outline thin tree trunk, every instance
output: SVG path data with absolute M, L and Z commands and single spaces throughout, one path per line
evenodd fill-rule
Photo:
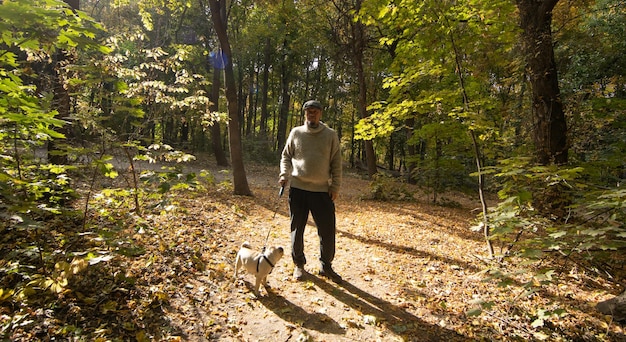
M 290 73 L 288 63 L 288 56 L 286 53 L 283 57 L 281 68 L 281 98 L 278 127 L 277 138 L 279 145 L 278 150 L 281 151 L 286 141 L 287 125 L 290 101 L 291 97 L 289 91 L 290 77 Z M 283 45 L 283 50 L 286 51 L 287 49 L 287 39 L 285 38 Z
M 246 122 L 246 132 L 248 136 L 252 136 L 255 130 L 254 125 L 255 120 L 254 119 L 255 115 L 254 114 L 254 93 L 256 77 L 255 68 L 254 66 L 250 71 L 249 77 L 248 94 L 248 99 L 247 97 L 248 106 Z
M 246 105 L 245 97 L 246 99 L 244 88 L 243 86 L 244 72 L 243 68 L 241 64 L 237 64 L 238 72 L 236 73 L 237 77 L 235 84 L 237 85 L 237 89 L 236 94 L 237 92 L 238 113 L 240 125 L 241 135 L 243 137 L 249 135 L 249 127 L 247 124 L 245 113 L 245 103 Z
M 476 165 L 477 166 L 478 182 L 479 200 L 480 198 L 482 212 L 483 216 L 483 232 L 487 246 L 490 258 L 494 258 L 494 250 L 493 245 L 491 241 L 491 230 L 488 219 L 488 208 L 485 196 L 484 195 L 484 174 L 482 173 L 481 158 L 480 148 L 474 130 L 470 130 L 470 134 L 472 139 L 474 149 Z
M 491 238 L 491 229 L 488 218 L 488 207 L 484 193 L 484 176 L 482 173 L 482 159 L 479 145 L 474 130 L 470 127 L 469 132 L 472 139 L 475 160 L 477 168 L 478 178 L 478 187 L 479 195 L 483 217 L 483 232 L 490 258 L 494 258 L 494 250 Z M 459 83 L 463 96 L 464 110 L 468 112 L 470 111 L 470 101 L 465 87 L 465 83 L 462 70 L 461 53 L 458 48 L 453 35 L 449 37 L 455 54 L 455 60 L 457 75 L 459 79 Z
M 229 166 L 227 158 L 221 143 L 221 126 L 219 122 L 214 122 L 211 128 L 211 135 L 212 149 L 218 166 Z M 221 82 L 220 71 L 218 68 L 214 67 L 213 70 L 213 79 L 212 84 L 211 99 L 210 112 L 219 112 L 219 95 Z
M 234 182 L 234 193 L 238 195 L 244 195 L 248 196 L 252 195 L 251 191 L 248 184 L 243 159 L 243 154 L 237 97 L 237 91 L 232 62 L 232 54 L 226 28 L 227 23 L 224 2 L 220 0 L 209 0 L 212 20 L 224 55 L 226 59 L 226 63 L 224 69 L 226 93 L 226 97 L 228 104 L 228 110 L 230 121 L 228 126 L 230 150 Z
M 415 123 L 415 118 L 410 118 L 405 121 L 406 132 L 407 150 L 408 160 L 406 161 L 407 181 L 411 184 L 417 184 L 413 176 L 413 170 L 417 167 L 416 163 L 413 159 L 417 154 L 416 145 L 409 143 L 413 136 L 414 129 Z
M 268 107 L 269 80 L 269 72 L 271 61 L 271 42 L 270 38 L 266 38 L 266 44 L 264 54 L 264 63 L 262 75 L 261 90 L 261 108 L 260 129 L 260 133 L 262 137 L 267 137 L 269 131 L 267 125 L 268 120 L 269 116 Z
M 393 134 L 391 134 L 389 138 L 388 151 L 387 155 L 388 167 L 389 170 L 394 170 L 395 168 L 395 158 L 394 149 L 395 143 L 393 138 Z

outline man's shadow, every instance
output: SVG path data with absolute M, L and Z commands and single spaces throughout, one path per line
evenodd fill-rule
M 285 321 L 304 328 L 329 334 L 340 335 L 345 334 L 345 330 L 334 320 L 329 316 L 320 312 L 310 313 L 290 301 L 281 295 L 275 292 L 270 288 L 265 288 L 268 292 L 266 296 L 262 296 L 257 298 L 264 306 L 273 312 L 279 317 Z M 245 285 L 252 290 L 252 285 Z
M 411 341 L 469 341 L 470 339 L 452 330 L 428 323 L 416 316 L 387 301 L 383 300 L 368 293 L 348 282 L 344 280 L 341 284 L 335 285 L 313 275 L 308 275 L 307 280 L 311 281 L 318 287 L 346 305 L 360 312 L 364 315 L 370 315 L 374 317 L 386 328 L 391 332 L 399 336 L 409 336 Z

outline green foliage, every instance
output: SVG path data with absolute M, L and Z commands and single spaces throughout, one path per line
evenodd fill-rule
M 586 7 L 582 5 L 564 12 L 562 20 L 568 29 L 560 31 L 559 40 L 566 43 L 556 45 L 555 54 L 562 61 L 560 65 L 567 91 L 571 90 L 577 93 L 591 93 L 604 92 L 624 95 L 620 86 L 626 81 L 623 76 L 626 69 L 626 61 L 622 52 L 625 48 L 623 25 L 626 15 L 623 10 L 625 4 L 623 0 L 602 0 L 591 2 Z M 561 18 L 557 16 L 557 20 Z
M 523 261 L 531 272 L 524 275 L 525 281 L 517 283 L 517 275 L 507 274 L 506 268 L 498 264 L 488 271 L 485 281 L 494 281 L 501 287 L 517 292 L 516 288 L 521 288 L 524 296 L 530 296 L 543 287 L 559 283 L 564 270 L 544 267 L 546 260 L 556 260 L 562 256 L 577 264 L 583 263 L 592 265 L 593 270 L 600 264 L 612 263 L 613 253 L 626 248 L 626 192 L 619 187 L 607 188 L 596 186 L 590 176 L 597 172 L 590 163 L 585 168 L 572 166 L 534 166 L 531 158 L 511 158 L 502 161 L 497 167 L 488 168 L 483 172 L 494 175 L 500 181 L 501 189 L 498 194 L 500 199 L 498 205 L 490 210 L 488 217 L 490 239 L 500 247 L 497 260 L 502 261 L 507 258 Z M 534 316 L 527 317 L 533 327 L 540 328 L 549 321 L 557 320 L 567 313 L 561 307 L 538 308 Z M 475 316 L 487 309 L 482 301 L 466 314 Z M 482 226 L 475 229 L 482 230 Z
M 391 176 L 384 173 L 377 173 L 373 178 L 369 185 L 370 194 L 367 198 L 382 201 L 411 201 L 414 199 L 413 194 L 409 189 L 406 184 Z
M 540 259 L 547 253 L 578 254 L 585 257 L 603 257 L 602 252 L 626 247 L 626 227 L 623 222 L 626 212 L 624 204 L 626 192 L 620 188 L 606 189 L 595 189 L 585 180 L 585 169 L 578 167 L 536 167 L 529 164 L 527 159 L 511 159 L 502 163 L 496 176 L 504 180 L 502 189 L 499 193 L 501 201 L 489 215 L 493 240 L 513 250 L 504 250 L 505 254 L 513 253 L 531 259 Z
M 24 80 L 31 76 L 29 61 L 45 60 L 58 49 L 94 49 L 106 50 L 94 40 L 95 35 L 100 32 L 101 26 L 92 21 L 82 13 L 71 11 L 62 1 L 5 1 L 0 4 L 2 36 L 2 45 L 0 49 L 0 148 L 3 152 L 0 161 L 0 178 L 3 184 L 0 188 L 0 197 L 5 205 L 8 213 L 14 212 L 29 216 L 40 215 L 43 211 L 59 213 L 59 208 L 70 200 L 73 192 L 67 172 L 72 168 L 65 166 L 46 164 L 40 164 L 34 153 L 44 148 L 47 141 L 65 137 L 56 130 L 66 123 L 57 117 L 57 111 L 52 108 L 52 94 L 40 94 L 35 84 L 26 83 Z M 28 61 L 23 60 L 24 56 L 28 56 Z
M 200 62 L 201 55 L 197 48 L 189 45 L 174 45 L 163 48 L 147 48 L 146 37 L 140 34 L 114 36 L 108 41 L 114 51 L 103 59 L 92 62 L 97 69 L 86 69 L 87 77 L 82 77 L 96 87 L 86 88 L 87 82 L 80 81 L 83 90 L 92 92 L 79 99 L 82 103 L 83 113 L 79 112 L 79 118 L 85 127 L 102 125 L 107 129 L 102 135 L 117 135 L 119 141 L 141 139 L 146 146 L 152 143 L 176 143 L 183 138 L 176 135 L 184 123 L 201 126 L 203 122 L 216 120 L 207 110 L 209 102 L 206 92 L 207 83 L 203 75 L 192 72 L 192 65 Z M 92 114 L 94 111 L 101 114 L 95 118 Z M 103 100 L 94 102 L 93 96 Z
M 369 140 L 390 135 L 396 131 L 405 131 L 413 137 L 406 143 L 415 147 L 419 154 L 408 156 L 407 163 L 415 163 L 414 179 L 430 187 L 437 193 L 450 187 L 475 188 L 468 176 L 475 168 L 472 144 L 467 133 L 468 129 L 475 131 L 486 151 L 485 155 L 497 157 L 503 150 L 490 144 L 508 145 L 500 140 L 503 135 L 513 131 L 505 125 L 500 117 L 506 110 L 508 98 L 502 96 L 509 86 L 511 72 L 515 71 L 515 64 L 503 58 L 511 54 L 516 32 L 506 14 L 514 11 L 513 3 L 506 2 L 475 3 L 425 2 L 421 3 L 378 1 L 371 1 L 364 6 L 358 18 L 386 33 L 379 41 L 381 46 L 393 48 L 394 58 L 382 85 L 388 97 L 371 105 L 372 115 L 358 123 L 355 128 L 355 138 Z
M 444 184 L 458 185 L 455 181 L 472 172 L 470 144 L 460 133 L 471 129 L 481 149 L 478 157 L 484 165 L 497 165 L 482 170 L 483 175 L 489 176 L 487 187 L 499 191 L 500 201 L 490 212 L 487 222 L 492 241 L 500 245 L 500 258 L 515 257 L 533 261 L 563 255 L 579 260 L 587 258 L 591 262 L 600 262 L 625 245 L 623 223 L 622 192 L 618 189 L 624 177 L 623 72 L 624 65 L 620 47 L 623 40 L 623 12 L 615 9 L 623 7 L 623 1 L 607 0 L 560 7 L 554 12 L 558 28 L 556 51 L 568 110 L 573 164 L 561 167 L 536 167 L 529 158 L 516 158 L 532 153 L 533 122 L 529 116 L 526 85 L 522 80 L 524 65 L 516 51 L 516 29 L 508 18 L 515 11 L 512 2 L 421 2 L 371 1 L 365 3 L 358 19 L 385 33 L 379 40 L 381 47 L 392 49 L 395 54 L 382 85 L 386 91 L 383 98 L 370 106 L 372 116 L 356 125 L 357 139 L 368 139 L 390 136 L 394 131 L 405 130 L 413 136 L 406 144 L 414 144 L 421 153 L 408 158 L 416 167 L 413 172 L 420 182 L 436 190 Z M 534 288 L 559 281 L 557 276 L 538 269 L 534 281 L 524 284 L 530 294 Z M 532 319 L 534 327 L 540 327 L 545 321 L 562 317 L 558 308 L 541 308 Z M 502 273 L 497 276 L 502 286 L 510 286 L 513 278 Z M 477 303 L 476 314 L 492 301 Z
M 101 26 L 82 13 L 71 11 L 63 1 L 4 1 L 0 3 L 2 42 L 0 46 L 0 151 L 0 213 L 3 242 L 0 254 L 4 256 L 0 264 L 2 300 L 18 306 L 23 301 L 29 301 L 47 293 L 58 295 L 65 290 L 73 276 L 83 271 L 88 263 L 85 258 L 65 255 L 64 247 L 70 237 L 49 227 L 56 225 L 61 227 L 70 226 L 76 219 L 71 204 L 75 197 L 75 186 L 70 174 L 77 169 L 70 165 L 58 165 L 47 163 L 45 158 L 47 143 L 66 137 L 57 130 L 67 122 L 56 117 L 58 113 L 53 107 L 53 95 L 38 88 L 37 79 L 45 75 L 34 75 L 32 69 L 46 63 L 61 49 L 68 51 L 81 50 L 108 51 L 93 39 L 101 32 Z M 57 217 L 63 217 L 66 221 L 62 222 Z
M 2 32 L 2 42 L 10 49 L 16 47 L 25 52 L 41 57 L 40 53 L 50 54 L 59 49 L 97 49 L 103 52 L 108 50 L 95 42 L 96 36 L 102 32 L 103 28 L 84 13 L 79 11 L 75 12 L 62 1 L 52 0 L 9 0 L 1 2 L 0 7 L 2 15 L 2 21 L 0 21 L 0 32 Z M 15 60 L 15 51 L 1 50 L 0 65 Z M 14 66 L 14 63 L 7 63 Z
M 3 233 L 3 242 L 0 248 L 0 302 L 2 306 L 17 308 L 29 304 L 53 307 L 78 284 L 91 267 L 114 259 L 115 255 L 136 256 L 144 253 L 128 235 L 127 229 L 141 226 L 143 221 L 140 215 L 147 209 L 152 213 L 174 210 L 175 206 L 167 195 L 174 191 L 203 189 L 196 173 L 184 173 L 180 164 L 193 160 L 192 156 L 165 145 L 154 145 L 143 149 L 140 144 L 126 143 L 129 136 L 141 136 L 141 120 L 146 112 L 140 105 L 145 98 L 168 109 L 183 112 L 190 109 L 203 111 L 208 103 L 202 92 L 203 78 L 185 72 L 179 62 L 188 59 L 190 50 L 185 47 L 175 48 L 171 59 L 159 49 L 147 50 L 148 59 L 143 66 L 137 66 L 128 58 L 142 55 L 131 55 L 128 50 L 102 56 L 117 48 L 114 38 L 110 44 L 114 49 L 99 44 L 97 40 L 102 28 L 82 12 L 70 10 L 62 1 L 4 1 L 0 3 L 2 42 L 0 47 L 0 184 L 0 229 Z M 64 54 L 75 56 L 59 72 L 65 82 L 63 86 L 72 92 L 75 106 L 69 117 L 58 118 L 53 91 L 41 87 L 50 75 L 33 73 L 33 68 L 53 71 L 54 66 L 48 65 L 62 50 Z M 131 166 L 144 161 L 171 164 L 164 170 L 138 170 L 120 174 L 113 164 L 121 161 L 106 151 L 135 150 L 128 159 Z M 66 155 L 68 166 L 47 163 L 47 145 L 53 142 L 58 149 L 50 153 Z M 84 213 L 76 209 L 77 188 L 85 200 Z M 7 326 L 3 326 L 3 334 L 22 318 L 17 310 Z M 156 80 L 161 70 L 172 76 L 170 84 Z M 98 175 L 102 175 L 109 186 L 98 192 Z M 76 146 L 78 136 L 90 140 L 82 146 Z M 115 187 L 120 178 L 126 178 L 126 185 Z M 212 182 L 210 173 L 202 172 L 201 176 Z M 91 172 L 90 179 L 85 180 L 83 171 Z

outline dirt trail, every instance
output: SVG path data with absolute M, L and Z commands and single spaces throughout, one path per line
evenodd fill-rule
M 309 273 L 301 283 L 291 279 L 292 267 L 288 229 L 289 225 L 286 197 L 278 198 L 276 177 L 272 177 L 272 168 L 261 167 L 247 171 L 254 198 L 240 198 L 241 222 L 217 232 L 223 239 L 214 261 L 224 267 L 224 278 L 212 297 L 204 298 L 204 292 L 215 283 L 215 275 L 210 272 L 199 277 L 187 287 L 188 296 L 182 296 L 176 301 L 181 308 L 194 307 L 196 320 L 195 328 L 187 333 L 196 338 L 242 341 L 350 341 L 399 340 L 406 339 L 419 341 L 468 340 L 452 329 L 442 315 L 419 309 L 407 295 L 425 298 L 424 289 L 427 285 L 419 278 L 420 269 L 430 268 L 432 272 L 447 263 L 464 266 L 469 261 L 455 260 L 445 255 L 453 243 L 448 236 L 450 229 L 463 229 L 470 216 L 466 210 L 450 210 L 448 222 L 431 219 L 439 213 L 420 210 L 416 204 L 396 204 L 391 211 L 388 205 L 359 200 L 367 189 L 367 182 L 354 176 L 347 176 L 337 207 L 338 227 L 337 251 L 334 267 L 344 278 L 343 284 L 339 285 L 317 275 L 319 243 L 315 227 L 310 221 L 305 238 L 305 252 L 309 261 L 305 268 Z M 251 291 L 252 275 L 244 274 L 236 283 L 232 283 L 232 261 L 240 244 L 245 240 L 260 249 L 269 231 L 269 245 L 285 246 L 285 255 L 268 278 L 271 286 L 268 294 L 263 289 L 261 298 L 255 298 Z M 208 336 L 202 332 L 220 324 L 226 324 Z M 458 273 L 465 273 L 463 266 L 458 266 Z M 438 279 L 442 284 L 450 280 Z M 428 230 L 427 236 L 420 232 Z M 222 177 L 228 174 L 217 172 Z

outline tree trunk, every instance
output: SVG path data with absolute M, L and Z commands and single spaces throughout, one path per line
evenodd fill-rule
M 220 43 L 221 48 L 226 60 L 224 67 L 226 93 L 226 97 L 228 105 L 228 110 L 230 121 L 228 126 L 229 138 L 229 142 L 234 181 L 234 193 L 238 195 L 243 195 L 250 196 L 252 194 L 247 181 L 243 160 L 243 156 L 240 125 L 236 84 L 232 64 L 232 54 L 226 28 L 227 24 L 224 1 L 218 0 L 210 0 L 209 2 L 213 24 Z
M 221 127 L 220 123 L 216 122 L 210 127 L 211 135 L 211 147 L 215 157 L 217 166 L 228 167 L 229 165 L 222 143 Z M 210 112 L 219 112 L 219 102 L 221 82 L 221 70 L 215 60 L 212 63 L 212 73 L 213 71 L 211 94 L 211 104 L 209 108 Z M 207 51 L 213 50 L 209 43 L 209 38 L 213 35 L 207 24 L 205 35 L 205 47 Z M 204 1 L 200 0 L 201 8 L 206 8 Z M 224 63 L 220 63 L 222 66 Z
M 254 130 L 255 119 L 254 100 L 255 86 L 256 76 L 255 67 L 251 68 L 250 69 L 247 101 L 248 103 L 248 108 L 246 122 L 246 132 L 247 136 L 253 136 L 255 129 Z
M 278 125 L 277 138 L 279 144 L 278 151 L 282 151 L 283 148 L 286 141 L 287 127 L 288 116 L 289 112 L 290 98 L 289 88 L 290 82 L 290 68 L 288 64 L 288 59 L 289 55 L 285 53 L 283 57 L 281 68 L 281 100 Z M 288 43 L 286 37 L 283 43 L 283 51 L 287 51 L 287 47 Z
M 264 63 L 262 75 L 261 88 L 261 106 L 260 131 L 260 135 L 264 138 L 268 136 L 268 129 L 267 124 L 269 116 L 268 107 L 269 80 L 269 72 L 271 61 L 271 41 L 269 37 L 266 40 L 264 55 Z
M 517 0 L 517 5 L 520 15 L 520 23 L 524 53 L 526 57 L 527 70 L 532 90 L 532 110 L 535 127 L 534 137 L 537 161 L 540 165 L 557 164 L 565 164 L 568 160 L 567 131 L 566 120 L 561 100 L 551 32 L 552 12 L 559 0 Z
M 364 25 L 359 21 L 353 23 L 352 29 L 353 31 L 353 55 L 357 76 L 359 93 L 358 98 L 358 111 L 361 118 L 365 118 L 369 116 L 367 112 L 367 86 L 363 62 L 364 60 L 364 52 L 366 43 L 365 30 Z M 366 140 L 364 143 L 368 174 L 371 179 L 377 172 L 377 166 L 375 153 L 372 140 Z M 357 0 L 355 8 L 357 14 L 360 10 L 362 2 L 361 0 Z
M 491 228 L 488 219 L 488 207 L 484 193 L 484 175 L 482 172 L 482 159 L 480 147 L 476 136 L 476 132 L 470 127 L 469 132 L 471 137 L 474 150 L 474 154 L 478 176 L 478 185 L 479 195 L 483 217 L 483 232 L 487 245 L 490 258 L 494 258 L 494 250 L 491 238 Z M 470 100 L 466 89 L 462 63 L 461 54 L 453 35 L 451 35 L 450 40 L 454 50 L 456 69 L 460 87 L 462 91 L 464 107 L 465 111 L 470 112 Z
M 239 115 L 239 122 L 241 123 L 240 128 L 242 136 L 248 136 L 250 132 L 249 130 L 250 126 L 248 125 L 246 120 L 245 109 L 246 97 L 243 85 L 244 77 L 244 71 L 242 65 L 238 63 L 238 70 L 237 74 L 238 78 L 236 81 L 237 89 L 237 99 Z
M 221 144 L 221 126 L 219 122 L 214 122 L 211 128 L 211 135 L 212 149 L 218 166 L 229 166 L 229 164 L 224 151 Z M 219 112 L 219 95 L 221 82 L 220 71 L 217 67 L 213 67 L 213 77 L 212 84 L 211 99 L 210 112 Z
M 69 121 L 59 129 L 60 133 L 64 134 L 67 141 L 72 139 L 72 128 L 70 123 L 71 99 L 70 93 L 65 84 L 65 78 L 63 74 L 63 70 L 72 57 L 66 50 L 58 50 L 55 54 L 52 76 L 53 102 L 54 107 L 58 112 L 58 118 Z M 55 138 L 48 143 L 48 150 L 49 154 L 48 159 L 51 164 L 68 164 L 68 159 L 66 154 L 59 151 Z M 72 10 L 76 11 L 80 9 L 80 4 L 79 0 L 63 0 Z
M 417 153 L 416 145 L 408 143 L 412 140 L 414 130 L 415 122 L 415 118 L 409 118 L 405 120 L 407 148 L 407 158 L 406 164 L 407 180 L 409 184 L 417 184 L 413 176 L 413 170 L 416 168 L 417 164 L 414 159 Z

